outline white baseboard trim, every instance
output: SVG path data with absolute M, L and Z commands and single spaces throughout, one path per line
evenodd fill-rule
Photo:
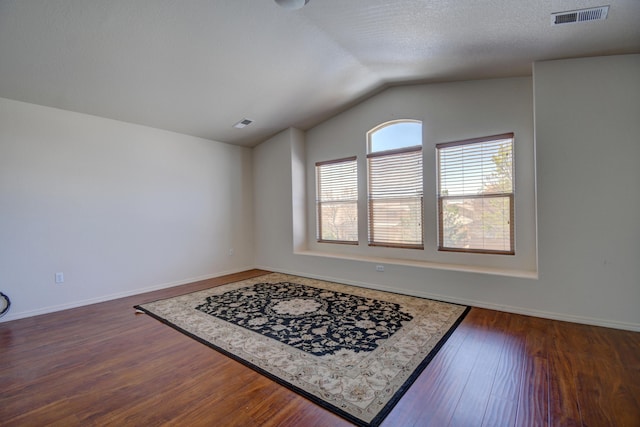
M 280 269 L 264 266 L 257 266 L 254 268 L 282 273 L 347 284 L 362 287 L 379 290 L 431 299 L 482 308 L 536 317 L 568 322 L 640 332 L 640 324 L 634 323 L 580 316 L 562 313 L 548 312 L 546 311 L 513 306 L 496 304 L 488 302 L 454 297 L 405 289 L 367 283 L 339 278 L 323 275 L 317 275 L 285 269 Z
M 131 296 L 191 283 L 246 271 L 255 268 L 250 266 L 210 274 L 151 286 L 97 297 L 58 305 L 45 307 L 34 310 L 12 313 L 7 313 L 4 317 L 0 318 L 0 323 L 39 315 L 46 314 L 112 300 Z
M 503 305 L 482 301 L 459 298 L 437 294 L 404 289 L 350 280 L 324 275 L 316 275 L 288 269 L 281 269 L 265 266 L 249 266 L 181 280 L 88 299 L 23 312 L 9 313 L 0 319 L 0 323 L 79 307 L 145 293 L 237 273 L 253 269 L 258 269 L 295 275 L 373 289 L 409 295 L 482 308 L 555 320 L 640 332 L 640 324 L 559 313 L 513 306 Z

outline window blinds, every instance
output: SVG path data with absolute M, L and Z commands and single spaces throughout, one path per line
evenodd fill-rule
M 422 146 L 372 153 L 368 155 L 369 215 L 369 244 L 373 246 L 387 246 L 413 248 L 423 248 L 422 215 L 423 207 Z
M 316 163 L 316 170 L 317 196 L 316 200 L 317 212 L 317 241 L 322 242 L 328 242 L 354 244 L 358 244 L 357 202 L 358 198 L 357 185 L 357 168 L 356 157 L 348 158 Z
M 439 250 L 449 250 L 467 252 L 514 254 L 514 197 L 513 174 L 513 133 L 499 135 L 441 144 L 437 144 L 438 176 L 439 240 Z

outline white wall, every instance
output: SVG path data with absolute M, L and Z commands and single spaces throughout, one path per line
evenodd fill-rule
M 538 178 L 540 265 L 542 283 L 549 287 L 549 298 L 556 298 L 558 309 L 571 313 L 583 312 L 587 316 L 633 323 L 640 329 L 640 174 L 640 55 L 617 56 L 554 61 L 537 63 L 534 68 L 536 129 L 538 165 Z
M 290 212 L 293 197 L 290 172 L 292 153 L 288 142 L 280 136 L 262 144 L 254 151 L 255 179 L 255 195 L 269 192 L 269 197 L 256 198 L 256 237 L 256 264 L 265 268 L 383 289 L 531 315 L 640 331 L 640 311 L 636 308 L 640 297 L 640 195 L 640 145 L 638 137 L 640 133 L 640 55 L 555 61 L 536 64 L 533 81 L 538 187 L 538 280 L 390 264 L 383 273 L 376 273 L 373 262 L 297 254 L 293 250 Z M 362 104 L 330 120 L 338 123 L 359 112 Z M 480 113 L 477 126 L 482 126 L 482 116 L 493 114 L 489 111 Z M 323 133 L 340 132 L 338 128 L 324 128 Z M 330 156 L 339 157 L 345 153 L 331 151 Z M 444 110 L 443 114 L 456 114 L 456 110 Z M 401 96 L 394 105 L 403 106 Z
M 375 272 L 374 262 L 295 254 L 309 245 L 299 231 L 309 229 L 304 159 L 309 173 L 309 145 L 304 146 L 304 134 L 296 129 L 284 131 L 252 150 L 149 128 L 0 98 L 0 289 L 12 298 L 13 308 L 3 321 L 143 291 L 256 266 L 400 292 L 545 317 L 640 330 L 640 216 L 640 142 L 640 54 L 546 62 L 535 64 L 533 81 L 538 187 L 538 280 L 393 264 L 386 265 L 385 273 Z M 394 91 L 392 110 L 404 116 L 402 109 L 415 88 L 427 92 L 444 88 L 442 118 L 461 112 L 458 102 L 446 103 L 448 93 L 473 88 L 482 92 L 493 85 L 506 86 L 528 79 L 503 80 L 403 88 Z M 315 129 L 328 135 L 343 132 L 362 104 L 332 119 L 339 127 L 326 123 Z M 490 105 L 478 115 L 476 125 L 482 127 L 484 117 L 495 117 L 496 109 Z M 65 272 L 65 284 L 53 284 L 55 271 Z M 442 135 L 433 135 L 434 142 L 449 138 Z M 236 255 L 227 255 L 232 246 Z
M 300 180 L 293 181 L 294 171 L 299 175 L 305 171 L 300 171 L 299 165 L 294 169 L 293 162 L 296 153 L 300 154 L 300 144 L 301 132 L 296 129 L 288 129 L 278 134 L 253 149 L 254 179 L 254 188 L 260 190 L 254 192 L 254 204 L 255 208 L 254 223 L 254 253 L 256 258 L 260 260 L 257 265 L 268 265 L 272 262 L 278 265 L 286 264 L 290 259 L 290 255 L 294 246 L 300 244 L 299 239 L 294 239 L 294 227 L 304 232 L 304 225 L 299 223 L 305 219 L 298 214 L 298 218 L 295 223 L 293 217 L 294 209 L 300 214 L 300 207 L 304 205 L 304 200 L 292 197 L 293 188 L 298 188 L 298 195 L 300 191 Z
M 461 265 L 488 268 L 498 271 L 535 276 L 537 268 L 536 245 L 534 147 L 532 79 L 525 77 L 397 87 L 391 88 L 306 132 L 308 224 L 316 224 L 314 163 L 357 155 L 359 202 L 359 246 L 315 242 L 315 229 L 309 227 L 307 236 L 308 250 L 366 256 L 409 259 L 429 263 L 433 266 L 453 268 Z M 515 217 L 516 255 L 512 256 L 445 252 L 437 250 L 437 197 L 436 144 L 472 138 L 501 134 L 514 131 L 515 181 L 517 185 L 515 196 Z M 397 119 L 416 119 L 422 122 L 423 135 L 424 185 L 424 250 L 369 247 L 367 241 L 367 192 L 366 133 L 382 123 Z
M 245 269 L 253 266 L 253 208 L 251 150 L 151 128 L 0 98 L 0 289 L 11 297 L 12 307 L 5 320 L 57 310 Z M 64 284 L 54 284 L 54 272 L 64 272 Z M 229 256 L 229 248 L 234 248 L 234 256 Z

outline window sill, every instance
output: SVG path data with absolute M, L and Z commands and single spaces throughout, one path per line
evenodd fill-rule
M 302 250 L 294 251 L 294 255 L 312 256 L 345 260 L 368 262 L 382 264 L 404 266 L 422 268 L 474 273 L 504 276 L 529 279 L 538 279 L 538 272 L 526 270 L 513 270 L 500 268 L 462 265 L 456 264 L 431 262 L 427 261 L 406 260 L 402 259 L 352 255 L 339 254 L 316 251 Z

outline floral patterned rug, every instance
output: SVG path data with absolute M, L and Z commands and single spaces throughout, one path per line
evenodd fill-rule
M 464 306 L 278 273 L 261 276 L 181 296 L 136 306 L 140 310 L 215 349 L 237 360 L 358 425 L 378 426 L 470 309 Z

